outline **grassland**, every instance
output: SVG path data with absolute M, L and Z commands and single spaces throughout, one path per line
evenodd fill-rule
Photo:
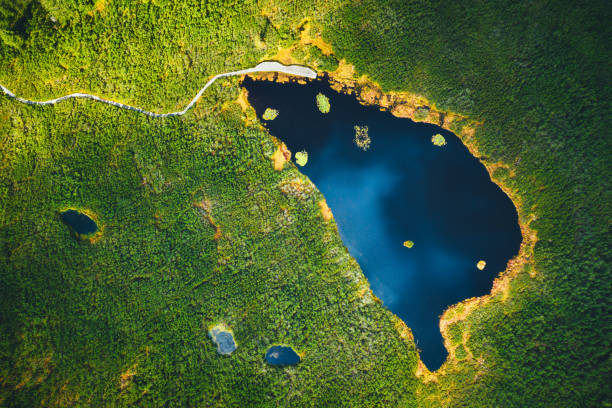
M 31 107 L 0 97 L 0 406 L 505 406 L 604 406 L 612 404 L 608 386 L 611 378 L 610 167 L 610 8 L 604 1 L 583 5 L 493 1 L 450 3 L 382 1 L 338 2 L 257 2 L 0 1 L 0 81 L 25 98 L 44 99 L 82 90 L 162 113 L 182 107 L 212 74 L 249 67 L 294 45 L 298 56 L 331 71 L 342 58 L 387 91 L 405 91 L 421 95 L 439 110 L 458 113 L 480 123 L 469 142 L 476 145 L 485 162 L 501 164 L 492 176 L 519 196 L 521 220 L 537 233 L 537 243 L 508 285 L 506 292 L 477 307 L 459 306 L 449 330 L 453 356 L 435 376 L 417 369 L 418 356 L 409 332 L 370 295 L 363 275 L 343 246 L 320 193 L 289 162 L 277 171 L 271 159 L 279 148 L 250 111 L 241 109 L 237 79 L 214 83 L 193 111 L 180 118 L 155 119 L 88 101 L 70 101 L 54 107 Z M 93 245 L 76 241 L 58 218 L 59 208 L 83 208 L 94 214 L 104 233 Z M 266 348 L 277 343 L 292 344 L 304 358 L 296 368 L 274 369 L 263 363 Z M 230 357 L 218 356 L 206 330 L 219 322 L 231 327 L 239 347 Z M 314 39 L 319 32 L 334 52 L 334 58 L 299 43 L 306 23 Z

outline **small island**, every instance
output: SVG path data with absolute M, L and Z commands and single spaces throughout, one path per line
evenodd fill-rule
M 433 144 L 440 147 L 445 146 L 447 143 L 444 137 L 440 134 L 435 134 L 431 139 Z
M 308 160 L 308 153 L 304 150 L 296 153 L 295 156 L 296 163 L 300 166 L 304 166 L 307 164 Z
M 267 121 L 271 121 L 275 119 L 279 114 L 279 111 L 275 109 L 269 108 L 267 108 L 261 118 Z
M 358 147 L 364 151 L 368 150 L 370 148 L 371 140 L 369 135 L 369 131 L 368 126 L 354 126 L 355 135 L 354 138 L 354 142 Z
M 319 92 L 316 96 L 316 103 L 318 108 L 321 113 L 329 113 L 330 109 L 330 105 L 329 98 L 323 94 Z

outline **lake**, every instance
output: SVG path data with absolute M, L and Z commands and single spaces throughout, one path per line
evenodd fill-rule
M 279 366 L 294 365 L 299 363 L 301 359 L 299 355 L 291 347 L 285 346 L 273 346 L 268 349 L 266 353 L 265 358 L 268 363 L 272 365 Z
M 77 234 L 82 235 L 89 235 L 94 233 L 98 231 L 97 225 L 90 217 L 85 214 L 73 209 L 69 209 L 60 213 L 60 216 L 63 222 L 70 226 Z
M 246 78 L 242 83 L 249 93 L 249 101 L 261 119 L 266 108 L 278 109 L 278 117 L 264 123 L 272 135 L 282 140 L 293 154 L 304 149 L 308 154 L 308 162 L 299 170 L 309 177 L 324 195 L 337 223 L 342 240 L 361 267 L 377 297 L 412 329 L 422 360 L 430 370 L 438 370 L 447 355 L 439 329 L 439 317 L 447 307 L 468 298 L 489 293 L 494 279 L 506 266 L 508 260 L 517 254 L 522 239 L 515 207 L 502 190 L 492 182 L 484 166 L 474 157 L 454 134 L 437 126 L 397 118 L 374 107 L 361 106 L 354 97 L 332 91 L 325 79 L 312 80 L 306 85 L 257 81 Z M 355 125 L 368 127 L 371 144 L 367 151 L 362 150 L 354 143 Z M 319 91 L 328 96 L 331 108 L 326 115 L 318 110 L 315 99 Z M 431 143 L 433 134 L 441 134 L 448 144 L 440 147 Z M 476 266 L 481 259 L 487 263 L 483 271 Z M 412 249 L 404 246 L 405 240 L 414 242 Z

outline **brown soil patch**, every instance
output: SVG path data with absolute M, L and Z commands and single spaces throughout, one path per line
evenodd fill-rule
M 291 48 L 287 48 L 285 49 L 280 49 L 274 57 L 273 59 L 278 61 L 286 65 L 294 64 L 295 62 L 291 54 L 292 49 Z
M 216 228 L 215 231 L 214 237 L 213 235 L 214 240 L 219 240 L 222 236 L 222 234 L 220 226 L 216 225 L 215 228 Z
M 324 55 L 328 55 L 332 54 L 332 46 L 328 43 L 327 43 L 319 36 L 318 36 L 314 38 L 310 38 L 310 40 L 309 44 L 313 45 L 317 47 L 322 51 Z
M 302 28 L 300 40 L 300 44 L 305 45 L 313 45 L 317 47 L 326 55 L 332 54 L 333 50 L 331 45 L 323 40 L 319 32 L 313 37 L 311 33 L 311 29 L 310 22 L 306 20 L 300 24 Z
M 412 118 L 415 112 L 415 108 L 411 105 L 402 103 L 395 106 L 391 109 L 391 114 L 397 117 L 402 118 Z
M 249 77 L 254 80 L 262 80 L 271 81 L 279 83 L 297 82 L 301 83 L 305 83 L 304 79 L 300 77 L 291 76 L 287 74 L 280 72 L 260 72 L 248 74 Z
M 246 111 L 251 107 L 248 101 L 248 92 L 244 87 L 240 87 L 240 92 L 236 101 L 244 113 Z
M 210 200 L 205 199 L 203 200 L 194 202 L 193 205 L 194 207 L 198 208 L 204 212 L 205 214 L 209 215 L 212 208 L 212 204 Z
M 288 149 L 285 144 L 281 142 L 277 149 L 271 158 L 273 162 L 274 170 L 281 171 L 284 167 L 285 163 L 291 159 L 291 153 Z
M 360 94 L 360 99 L 366 103 L 366 104 L 371 105 L 375 104 L 380 100 L 382 96 L 382 93 L 379 89 L 375 88 L 371 88 L 367 87 L 369 88 L 363 88 Z
M 425 383 L 433 382 L 437 383 L 438 381 L 437 377 L 434 373 L 430 372 L 421 360 L 419 359 L 416 371 L 415 370 L 415 375 L 419 378 Z
M 341 79 L 352 79 L 355 73 L 355 69 L 353 65 L 349 64 L 343 59 L 339 61 L 339 65 L 337 69 L 334 74 L 335 77 Z
M 136 373 L 135 369 L 136 369 L 137 364 L 132 365 L 128 370 L 121 374 L 120 379 L 120 389 L 122 390 L 124 389 L 130 384 L 133 377 Z
M 466 138 L 471 138 L 473 137 L 475 133 L 475 128 L 473 127 L 467 126 L 462 129 L 462 136 Z
M 323 216 L 324 220 L 328 221 L 332 219 L 333 215 L 325 200 L 322 200 L 318 202 L 318 204 L 320 208 L 321 215 Z

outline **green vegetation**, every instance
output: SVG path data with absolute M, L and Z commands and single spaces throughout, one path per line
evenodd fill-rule
M 435 134 L 432 138 L 431 140 L 434 145 L 437 146 L 445 146 L 447 143 L 445 138 L 440 134 Z
M 273 120 L 278 116 L 279 112 L 278 110 L 270 108 L 266 108 L 266 109 L 262 117 L 264 120 L 269 121 Z
M 359 268 L 342 245 L 334 222 L 323 222 L 318 204 L 324 198 L 314 188 L 304 195 L 285 194 L 280 187 L 285 181 L 309 182 L 294 167 L 275 172 L 269 158 L 276 148 L 268 134 L 255 123 L 246 127 L 241 109 L 233 102 L 239 93 L 236 79 L 212 87 L 213 102 L 203 103 L 183 118 L 154 119 L 90 101 L 70 101 L 52 108 L 29 107 L 1 97 L 0 112 L 12 120 L 0 122 L 1 132 L 7 136 L 2 151 L 6 160 L 1 175 L 0 282 L 1 399 L 6 406 L 39 406 L 44 398 L 51 406 L 86 405 L 310 406 L 314 400 L 322 406 L 353 405 L 374 406 L 381 397 L 396 405 L 415 390 L 416 347 L 395 335 L 392 314 L 360 293 L 363 284 Z M 94 245 L 74 241 L 66 227 L 56 219 L 57 208 L 86 206 L 97 213 L 106 230 Z M 263 354 L 276 341 L 295 345 L 310 356 L 294 374 L 282 370 L 264 371 Z M 229 358 L 220 358 L 208 335 L 209 326 L 223 320 L 232 329 L 240 346 Z M 372 354 L 362 352 L 365 338 Z M 121 379 L 126 372 L 134 372 L 125 383 Z M 21 129 L 30 129 L 26 138 Z
M 455 350 L 455 357 L 460 360 L 464 359 L 467 357 L 467 353 L 465 349 L 461 343 Z
M 323 94 L 319 92 L 316 96 L 316 103 L 318 108 L 321 113 L 329 113 L 330 109 L 330 105 L 329 98 Z
M 90 101 L 68 101 L 54 107 L 30 107 L 0 96 L 0 379 L 0 405 L 11 407 L 50 406 L 451 406 L 556 407 L 609 405 L 611 286 L 609 237 L 611 168 L 610 109 L 610 8 L 607 2 L 536 4 L 525 2 L 314 1 L 222 2 L 0 0 L 0 82 L 22 97 L 45 99 L 81 90 L 162 113 L 185 105 L 211 75 L 252 65 L 299 41 L 299 24 L 309 16 L 312 30 L 334 46 L 334 57 L 310 46 L 307 53 L 319 70 L 334 70 L 342 57 L 387 90 L 407 91 L 425 96 L 437 109 L 462 113 L 467 119 L 450 125 L 456 133 L 472 127 L 482 160 L 508 165 L 493 174 L 521 197 L 521 221 L 537 231 L 538 241 L 526 264 L 509 283 L 507 297 L 497 296 L 450 327 L 456 358 L 443 368 L 434 382 L 421 382 L 416 376 L 416 344 L 398 337 L 394 317 L 367 293 L 359 267 L 343 246 L 334 223 L 321 218 L 322 195 L 315 189 L 282 188 L 305 178 L 292 166 L 275 172 L 269 158 L 277 148 L 267 133 L 234 103 L 238 96 L 237 78 L 216 82 L 192 111 L 182 118 L 154 119 Z M 95 243 L 78 242 L 56 217 L 63 208 L 92 208 L 106 230 Z M 267 370 L 261 355 L 276 341 L 294 345 L 309 357 L 291 369 Z M 222 320 L 234 329 L 241 346 L 228 358 L 220 358 L 207 335 L 208 326 Z M 431 109 L 420 107 L 415 119 L 426 120 Z
M 299 166 L 304 166 L 307 164 L 308 158 L 308 153 L 305 151 L 300 151 L 295 154 L 295 158 L 296 162 Z
M 370 148 L 371 141 L 368 130 L 368 126 L 360 126 L 356 125 L 354 128 L 355 134 L 353 142 L 360 148 L 365 151 Z
M 334 55 L 325 55 L 320 48 L 311 45 L 308 49 L 309 58 L 309 62 L 320 70 L 329 72 L 334 71 L 338 68 L 339 62 Z

